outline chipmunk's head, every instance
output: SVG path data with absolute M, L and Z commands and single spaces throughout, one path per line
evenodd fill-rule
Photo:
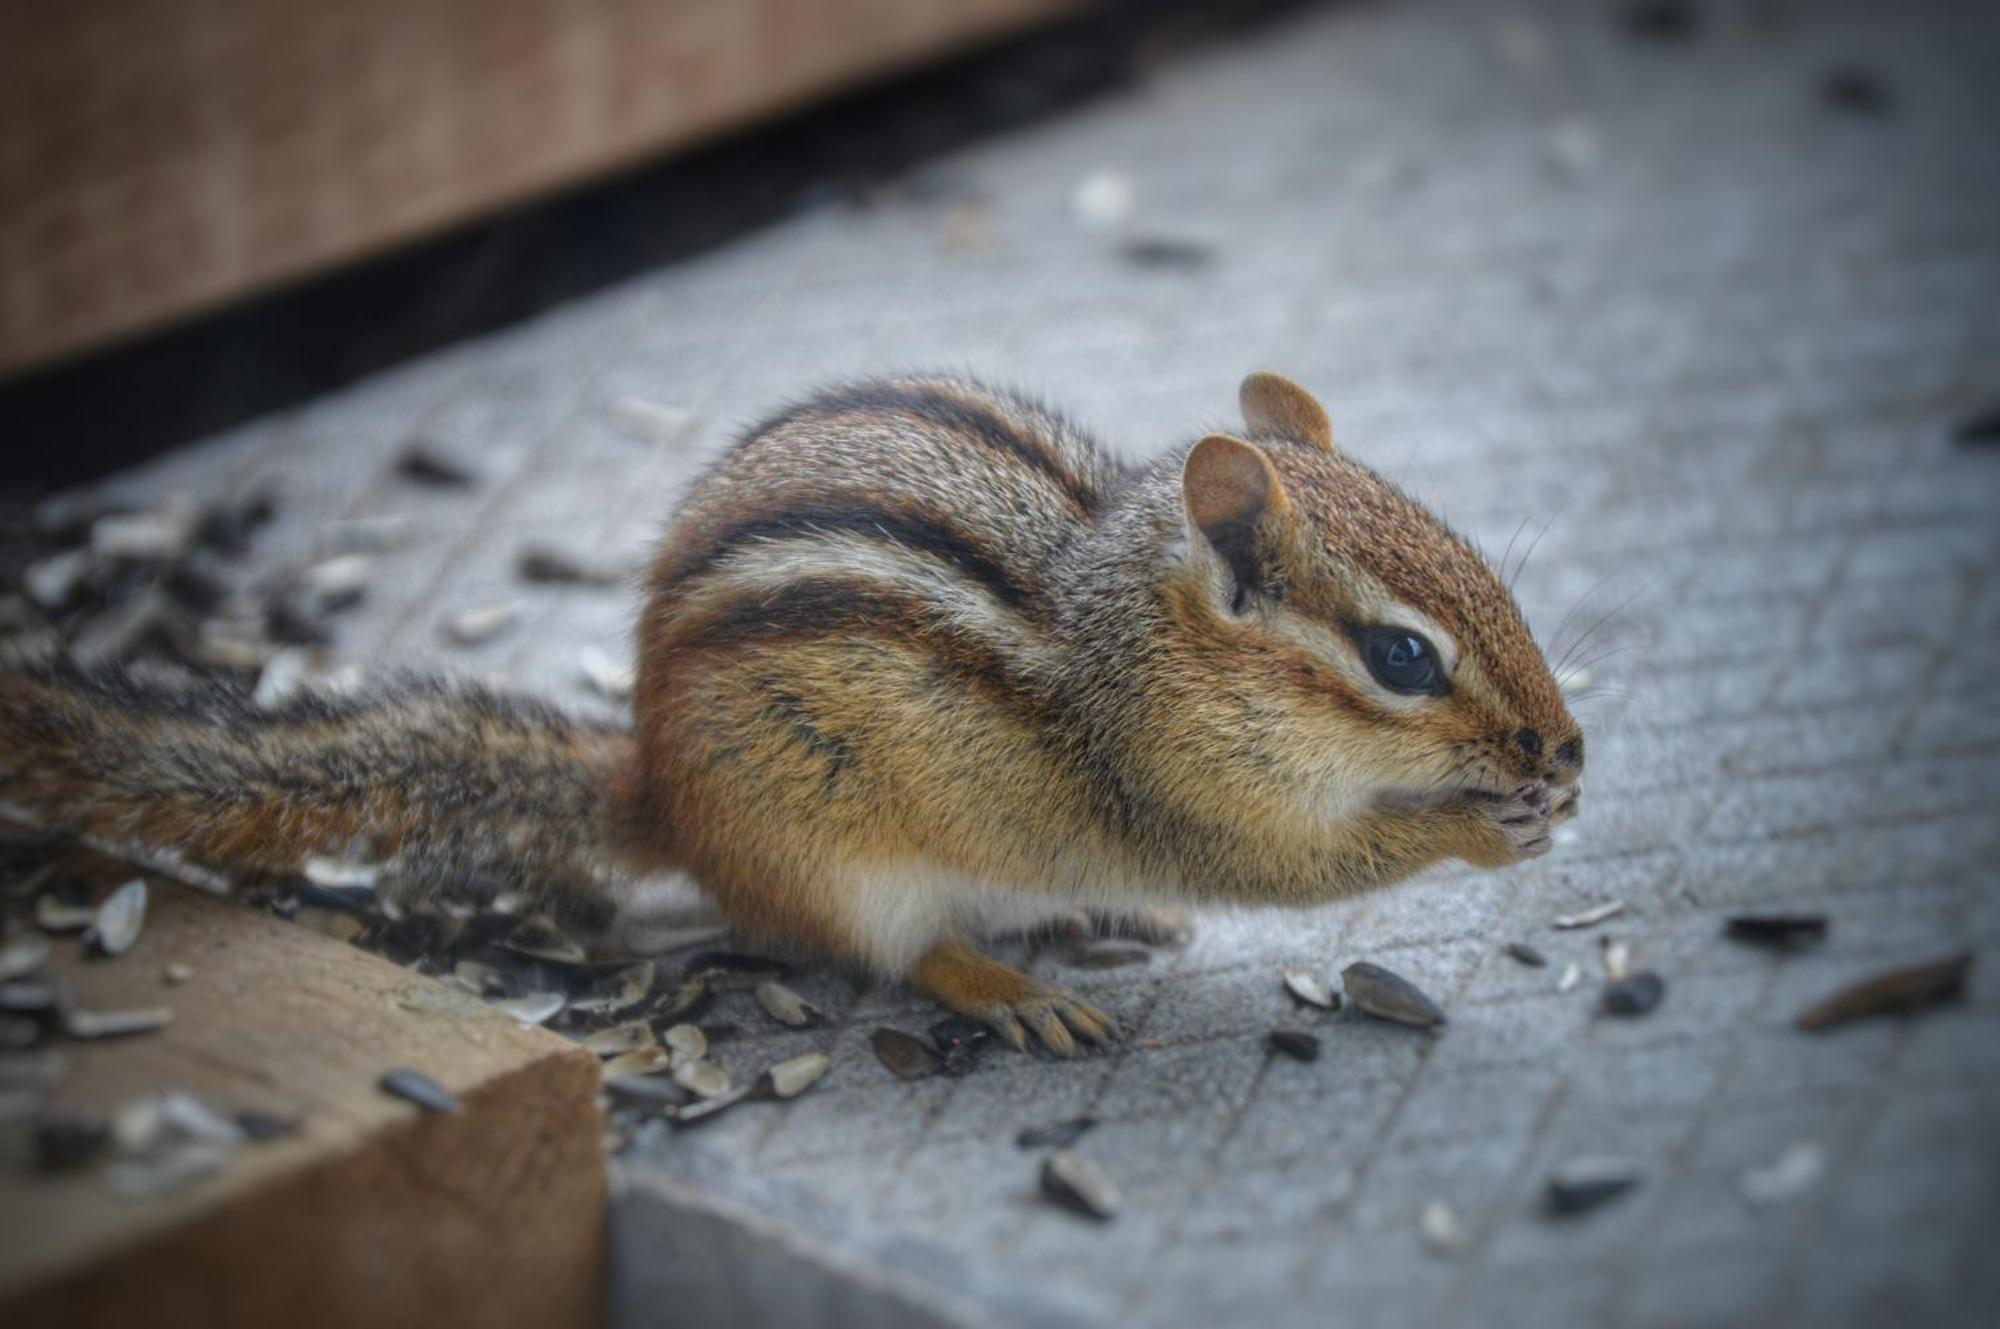
M 1558 790 L 1575 784 L 1585 760 L 1581 733 L 1509 590 L 1486 560 L 1432 514 L 1368 468 L 1337 453 L 1326 411 L 1303 387 L 1275 374 L 1255 373 L 1241 385 L 1246 438 L 1213 433 L 1191 448 L 1181 470 L 1187 553 L 1181 619 L 1198 642 L 1208 677 L 1250 712 L 1278 721 L 1259 733 L 1267 769 L 1299 784 L 1306 808 L 1338 816 L 1370 803 L 1410 806 L 1470 795 L 1513 793 L 1526 785 Z

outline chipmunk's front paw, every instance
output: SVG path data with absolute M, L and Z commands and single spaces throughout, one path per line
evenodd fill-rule
M 1461 808 L 1472 828 L 1468 850 L 1462 857 L 1477 866 L 1496 867 L 1546 854 L 1552 846 L 1552 825 L 1574 815 L 1578 794 L 1575 785 L 1552 790 L 1542 781 L 1527 783 L 1504 795 L 1481 794 L 1468 797 Z

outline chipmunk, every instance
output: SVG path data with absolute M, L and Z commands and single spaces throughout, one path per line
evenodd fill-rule
M 85 833 L 172 847 L 213 866 L 293 870 L 309 852 L 382 860 L 418 894 L 491 891 L 493 881 L 533 881 L 569 924 L 611 932 L 644 912 L 650 875 L 687 872 L 744 938 L 898 977 L 1024 1047 L 1031 1037 L 1061 1056 L 1115 1035 L 1103 1011 L 982 954 L 978 939 L 1084 909 L 1117 915 L 1206 904 L 1313 906 L 1386 886 L 1445 859 L 1493 868 L 1544 853 L 1578 804 L 1584 740 L 1509 591 L 1475 550 L 1375 472 L 1337 451 L 1325 408 L 1294 381 L 1260 371 L 1241 384 L 1242 435 L 1214 432 L 1140 469 L 1122 469 L 1071 422 L 1031 401 L 955 378 L 900 378 L 825 391 L 753 428 L 696 481 L 647 575 L 631 728 L 580 723 L 542 705 L 469 688 L 404 682 L 352 699 L 307 698 L 267 712 L 226 687 L 166 688 L 46 662 L 0 671 L 0 797 Z

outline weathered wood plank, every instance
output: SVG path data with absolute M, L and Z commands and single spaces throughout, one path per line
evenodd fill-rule
M 106 1042 L 64 1044 L 71 1066 L 51 1105 L 107 1111 L 138 1095 L 184 1089 L 221 1111 L 255 1109 L 300 1121 L 296 1136 L 239 1150 L 219 1174 L 173 1196 L 143 1201 L 114 1194 L 103 1172 L 0 1177 L 0 1320 L 10 1324 L 393 1325 L 589 1325 L 602 1319 L 605 1199 L 594 1057 L 549 1032 L 523 1026 L 465 994 L 297 925 L 175 885 L 157 884 L 145 933 L 132 952 L 115 960 L 86 960 L 77 941 L 64 940 L 52 965 L 88 1009 L 169 1005 L 174 1019 L 162 1032 Z M 382 1072 L 401 1065 L 425 1071 L 465 1101 L 460 1115 L 426 1114 L 376 1088 Z M 185 983 L 167 984 L 167 963 L 193 968 Z

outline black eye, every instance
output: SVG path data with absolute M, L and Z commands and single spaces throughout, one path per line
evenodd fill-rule
M 1363 657 L 1374 677 L 1385 687 L 1401 693 L 1439 695 L 1445 690 L 1436 652 L 1423 637 L 1400 628 L 1378 627 L 1363 630 L 1360 634 L 1360 646 Z

